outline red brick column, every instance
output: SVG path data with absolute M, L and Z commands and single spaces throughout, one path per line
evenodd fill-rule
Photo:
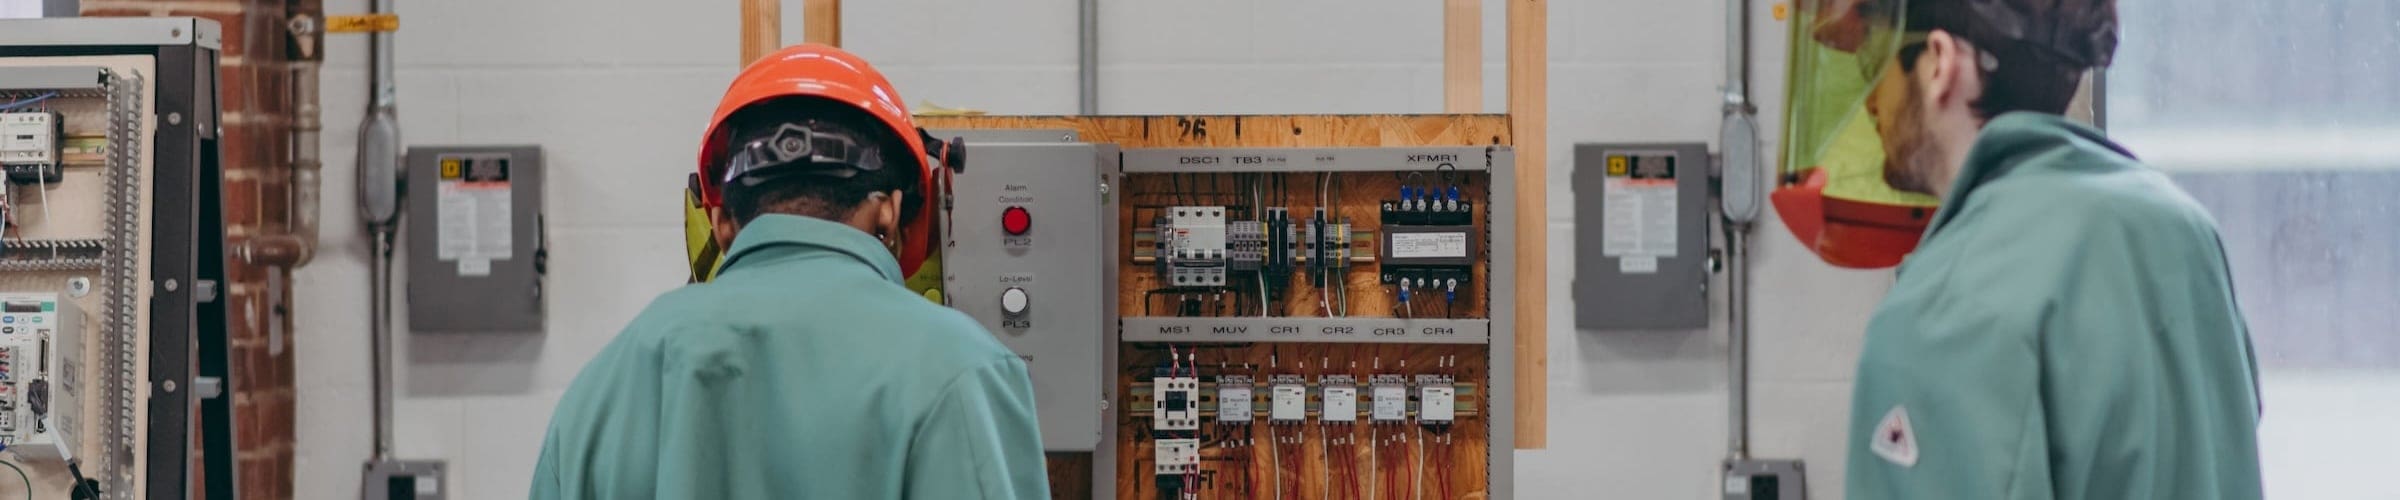
M 84 0 L 82 15 L 145 17 L 155 16 L 198 17 L 216 20 L 224 28 L 219 85 L 223 132 L 221 139 L 224 214 L 229 247 L 287 224 L 290 214 L 282 196 L 290 177 L 289 136 L 294 105 L 290 100 L 292 56 L 286 28 L 290 12 L 321 13 L 321 0 Z M 295 399 L 289 269 L 268 267 L 234 260 L 228 262 L 227 313 L 230 324 L 231 385 L 240 478 L 238 497 L 247 500 L 287 500 L 293 496 L 294 422 Z M 270 328 L 281 329 L 283 346 L 270 345 Z M 280 275 L 281 291 L 269 290 L 269 273 Z M 194 474 L 194 491 L 201 491 L 202 476 Z M 204 448 L 196 441 L 192 447 L 195 460 Z

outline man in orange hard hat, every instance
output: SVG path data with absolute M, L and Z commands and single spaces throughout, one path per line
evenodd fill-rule
M 687 192 L 694 282 L 655 301 L 582 371 L 556 408 L 533 483 L 533 498 L 788 499 L 1045 499 L 1049 496 L 1030 380 L 1024 362 L 966 316 L 903 288 L 932 249 L 941 180 L 955 164 L 955 145 L 931 140 L 919 130 L 887 80 L 856 55 L 819 44 L 781 49 L 737 75 L 715 113 Z
M 2194 200 L 2100 131 L 2062 117 L 2088 70 L 2109 64 L 2118 39 L 2114 0 L 1815 0 L 1801 2 L 1805 16 L 1795 26 L 1789 161 L 1831 169 L 1814 186 L 1785 188 L 1778 205 L 1800 233 L 1814 215 L 1824 226 L 1808 243 L 1832 264 L 1903 264 L 1891 289 L 1868 324 L 1853 392 L 1845 485 L 1850 499 L 2253 499 L 2262 496 L 2257 435 L 2259 411 L 2253 355 L 2215 222 Z M 1939 210 L 1909 212 L 1916 202 L 1877 194 L 1877 188 L 1938 200 Z M 1823 203 L 1811 206 L 1807 190 L 1822 188 Z M 1862 204 L 1897 217 L 1862 216 Z

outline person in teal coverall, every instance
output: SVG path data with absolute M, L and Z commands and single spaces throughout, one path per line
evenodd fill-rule
M 1889 160 L 1886 178 L 1895 188 L 1938 196 L 1941 207 L 1868 325 L 1851 408 L 1846 490 L 1850 498 L 2167 499 L 2246 499 L 2262 497 L 2256 431 L 2261 411 L 2253 355 L 2215 222 L 2194 200 L 2099 131 L 2061 117 L 2086 69 L 2105 65 L 2115 42 L 2113 0 L 1914 0 L 1906 3 L 1906 32 L 1893 55 L 1899 70 L 1886 72 L 1866 102 Z
M 579 374 L 555 411 L 532 483 L 533 499 L 1048 499 L 1049 495 L 1030 379 L 1024 362 L 968 317 L 903 288 L 903 269 L 889 243 L 913 215 L 906 206 L 922 195 L 919 146 L 901 139 L 915 127 L 847 101 L 774 92 L 738 97 L 756 66 L 735 84 L 712 140 L 733 141 L 701 169 L 724 190 L 695 198 L 721 200 L 712 234 L 725 250 L 711 280 L 672 291 L 653 302 Z M 782 52 L 767 59 L 818 62 L 849 55 L 818 46 L 798 59 Z M 759 81 L 788 87 L 792 80 L 771 74 Z M 852 59 L 834 69 L 864 68 Z

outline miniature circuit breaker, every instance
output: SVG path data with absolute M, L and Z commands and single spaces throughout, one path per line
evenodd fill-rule
M 1231 255 L 1224 206 L 1179 206 L 1168 209 L 1170 215 L 1160 229 L 1165 246 L 1162 258 L 1162 273 L 1171 277 L 1170 282 L 1177 287 L 1221 287 L 1227 284 L 1227 268 Z

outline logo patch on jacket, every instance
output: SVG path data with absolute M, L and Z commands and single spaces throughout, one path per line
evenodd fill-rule
M 1914 432 L 1904 406 L 1894 406 L 1882 419 L 1875 429 L 1873 435 L 1868 437 L 1871 451 L 1890 462 L 1905 467 L 1914 467 L 1919 456 Z

